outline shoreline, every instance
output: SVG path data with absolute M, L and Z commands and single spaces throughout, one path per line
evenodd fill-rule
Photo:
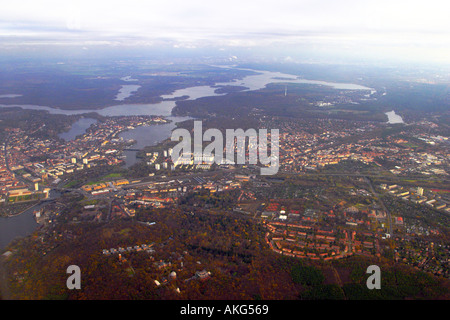
M 36 206 L 40 204 L 41 204 L 42 201 L 37 202 L 39 203 L 34 204 L 18 213 L 10 215 L 5 215 L 7 216 L 1 215 L 0 218 L 11 218 L 16 217 L 22 214 Z M 31 200 L 30 200 L 28 201 L 33 201 Z

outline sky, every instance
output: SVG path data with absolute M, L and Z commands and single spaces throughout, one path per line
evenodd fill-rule
M 448 16 L 450 9 L 450 1 L 384 0 L 228 0 L 224 1 L 180 0 L 128 0 L 124 1 L 110 0 L 105 1 L 87 0 L 68 1 L 32 0 L 3 1 L 0 12 L 0 49 L 13 52 L 19 48 L 74 45 L 87 49 L 93 46 L 169 46 L 175 48 L 191 48 L 214 47 L 219 49 L 288 47 L 293 48 L 316 48 L 327 50 L 370 55 L 392 55 L 450 63 L 450 20 Z

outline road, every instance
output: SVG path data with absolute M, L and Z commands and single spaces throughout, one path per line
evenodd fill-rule
M 386 213 L 389 233 L 391 237 L 393 236 L 392 221 L 391 215 L 389 210 L 386 207 L 384 203 L 380 197 L 379 194 L 376 193 L 372 185 L 372 184 L 371 180 L 367 177 L 364 177 L 365 181 L 367 182 L 372 193 L 378 200 L 378 201 L 382 208 Z

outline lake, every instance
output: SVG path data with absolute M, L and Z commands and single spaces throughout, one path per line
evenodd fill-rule
M 59 137 L 67 141 L 74 140 L 79 135 L 86 133 L 86 131 L 92 124 L 97 123 L 97 119 L 88 118 L 84 118 L 84 117 L 79 119 L 79 120 L 72 124 L 71 128 L 69 131 L 58 134 Z
M 122 101 L 129 97 L 141 87 L 140 85 L 122 85 L 115 99 L 115 100 L 120 101 Z M 130 80 L 125 80 L 128 81 L 132 81 Z
M 376 92 L 374 89 L 360 85 L 348 83 L 327 82 L 327 81 L 303 79 L 297 76 L 278 72 L 263 71 L 248 69 L 238 69 L 241 70 L 249 71 L 261 73 L 260 74 L 247 76 L 242 80 L 235 80 L 231 82 L 219 83 L 215 84 L 218 86 L 233 85 L 238 85 L 248 87 L 247 91 L 250 90 L 259 90 L 264 88 L 267 84 L 272 83 L 283 83 L 306 84 L 312 84 L 332 87 L 332 88 L 336 89 L 347 90 L 370 90 L 372 94 Z
M 22 96 L 21 94 L 2 94 L 1 93 L 0 98 L 14 98 Z
M 167 117 L 167 119 L 173 121 L 169 123 L 146 126 L 140 126 L 134 129 L 128 130 L 120 133 L 119 136 L 127 140 L 131 139 L 136 140 L 136 143 L 129 148 L 137 149 L 141 149 L 147 146 L 154 146 L 163 141 L 171 137 L 172 130 L 176 128 L 176 123 L 190 119 L 190 117 Z M 125 159 L 125 165 L 127 168 L 135 164 L 137 161 L 136 157 L 137 151 L 124 151 Z
M 11 241 L 17 238 L 21 238 L 27 236 L 37 229 L 39 225 L 36 221 L 33 212 L 39 209 L 46 204 L 42 202 L 34 206 L 17 215 L 9 217 L 0 217 L 0 251 L 4 249 Z M 60 197 L 60 193 L 52 189 L 49 194 L 49 200 L 54 199 Z
M 34 209 L 30 209 L 23 213 L 16 216 L 10 217 L 0 217 L 0 250 L 3 250 L 10 242 L 16 238 L 20 238 L 28 235 L 32 233 L 38 226 L 33 214 L 33 210 L 39 207 L 35 207 Z
M 388 116 L 388 121 L 386 121 L 390 124 L 404 123 L 404 122 L 401 116 L 397 115 L 393 109 L 392 111 L 384 113 Z

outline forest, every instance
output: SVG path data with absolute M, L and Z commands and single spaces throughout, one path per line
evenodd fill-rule
M 212 210 L 201 208 L 188 212 L 172 208 L 138 210 L 135 218 L 101 223 L 68 222 L 59 224 L 50 232 L 44 233 L 37 230 L 32 236 L 16 241 L 7 248 L 14 253 L 3 261 L 3 269 L 7 270 L 10 299 L 140 299 L 160 300 L 173 299 L 219 300 L 240 299 L 284 300 L 357 299 L 449 299 L 449 281 L 391 261 L 383 257 L 373 258 L 355 256 L 331 262 L 311 261 L 278 255 L 270 250 L 264 242 L 264 229 L 260 223 L 238 214 L 224 210 Z M 376 291 L 367 289 L 365 282 L 367 278 L 366 269 L 371 264 L 378 264 L 382 271 L 382 289 Z M 66 286 L 66 268 L 73 264 L 78 265 L 82 273 L 82 290 L 68 290 Z M 133 246 L 149 244 L 154 252 L 123 252 L 122 256 L 101 254 L 103 249 Z M 196 278 L 196 272 L 208 271 L 211 275 L 205 279 Z M 145 226 L 142 222 L 149 221 L 155 224 Z M 168 277 L 172 272 L 176 272 L 176 278 Z

